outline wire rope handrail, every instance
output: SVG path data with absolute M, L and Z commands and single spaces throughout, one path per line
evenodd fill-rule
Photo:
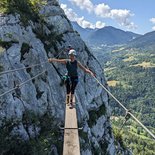
M 155 139 L 155 135 L 144 125 L 128 110 L 114 95 L 98 80 L 95 76 L 93 76 L 94 78 L 101 87 L 115 100 L 126 112 L 127 113 L 141 126 L 142 126 L 143 129 L 149 133 L 152 138 L 153 136 L 154 141 Z
M 0 97 L 1 97 L 19 88 L 28 82 L 34 79 L 44 73 L 46 70 L 44 70 L 44 71 L 29 79 L 23 82 L 18 85 L 17 85 L 13 88 L 1 94 L 0 93 Z

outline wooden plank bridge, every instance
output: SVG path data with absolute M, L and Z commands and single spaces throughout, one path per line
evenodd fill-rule
M 80 155 L 80 150 L 79 137 L 78 130 L 77 119 L 76 108 L 74 108 L 70 109 L 70 106 L 66 104 L 65 119 L 64 136 L 63 154 L 64 155 Z M 75 103 L 75 97 L 73 97 L 73 103 Z

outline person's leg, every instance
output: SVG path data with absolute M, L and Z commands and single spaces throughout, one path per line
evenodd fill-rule
M 71 96 L 70 101 L 72 105 L 73 99 L 73 98 L 75 90 L 76 87 L 78 82 L 78 78 L 72 78 L 71 81 Z
M 66 104 L 69 104 L 70 100 L 70 91 L 71 93 L 70 81 L 71 80 L 67 79 L 65 85 L 66 83 L 66 92 L 67 90 L 66 99 Z

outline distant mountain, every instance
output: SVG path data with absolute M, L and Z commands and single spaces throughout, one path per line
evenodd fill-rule
M 99 29 L 89 29 L 87 28 L 85 29 L 80 26 L 75 22 L 72 23 L 74 29 L 79 32 L 83 40 L 91 44 L 99 45 L 103 44 L 110 45 L 120 44 L 124 44 L 131 40 L 140 36 L 141 35 L 137 34 L 131 32 L 125 31 L 115 28 L 111 26 L 107 26 L 103 28 Z
M 115 28 L 111 26 L 106 26 L 108 27 L 105 27 L 101 29 L 99 29 L 92 33 L 88 36 L 88 39 L 90 43 L 101 44 L 113 45 L 116 44 L 124 44 L 133 39 L 134 38 L 138 37 L 139 35 L 134 33 L 128 32 L 126 32 L 122 30 Z
M 151 31 L 153 32 L 150 32 L 138 37 L 133 40 L 129 42 L 128 47 L 142 48 L 145 49 L 143 48 L 147 49 L 149 48 L 150 50 L 150 48 L 154 49 L 155 47 L 155 31 Z
M 87 28 L 83 28 L 76 22 L 72 22 L 72 25 L 74 29 L 75 30 L 81 35 L 82 39 L 86 41 L 88 37 L 88 35 L 94 31 L 96 30 L 94 29 Z

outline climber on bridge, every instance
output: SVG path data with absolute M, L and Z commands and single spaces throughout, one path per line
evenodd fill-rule
M 69 59 L 61 59 L 49 58 L 48 61 L 51 62 L 58 62 L 66 65 L 67 71 L 67 73 L 66 78 L 67 76 L 65 83 L 67 92 L 66 99 L 66 103 L 68 104 L 70 103 L 72 109 L 73 107 L 73 102 L 72 102 L 73 100 L 74 92 L 78 82 L 78 76 L 77 67 L 81 68 L 83 70 L 87 73 L 88 73 L 93 76 L 95 76 L 95 74 L 91 71 L 83 66 L 80 62 L 76 60 L 76 55 L 77 55 L 75 50 L 74 49 L 70 49 L 68 55 L 69 55 Z

